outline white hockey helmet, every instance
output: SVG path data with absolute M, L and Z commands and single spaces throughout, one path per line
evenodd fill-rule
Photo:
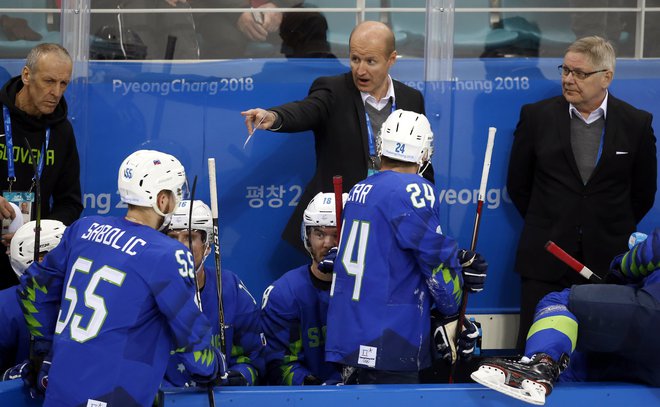
M 416 163 L 421 167 L 424 163 L 430 160 L 433 153 L 433 133 L 429 121 L 424 115 L 409 111 L 398 109 L 390 114 L 381 127 L 379 141 L 377 145 L 377 154 L 401 161 Z
M 18 229 L 11 240 L 10 251 L 10 260 L 13 270 L 19 279 L 25 271 L 34 261 L 34 255 L 35 233 L 36 221 L 31 221 L 26 223 Z M 40 225 L 39 253 L 45 253 L 50 251 L 56 247 L 60 242 L 66 226 L 58 220 L 42 219 Z
M 202 200 L 194 200 L 192 207 L 192 229 L 205 232 L 204 244 L 208 243 L 212 241 L 213 231 L 213 227 L 212 214 L 210 209 Z M 190 217 L 191 200 L 182 200 L 177 206 L 171 217 L 171 221 L 168 227 L 169 230 L 188 230 L 188 224 Z
M 307 231 L 308 227 L 319 226 L 332 227 L 336 227 L 336 219 L 335 198 L 334 193 L 327 193 L 319 192 L 309 203 L 303 214 L 303 221 L 301 225 L 301 238 L 308 253 L 313 256 Z M 348 198 L 348 193 L 342 193 L 342 209 Z
M 157 197 L 159 192 L 165 190 L 171 191 L 174 195 L 177 204 L 181 201 L 183 193 L 183 186 L 186 180 L 184 168 L 176 158 L 168 154 L 153 150 L 138 150 L 127 157 L 121 165 L 118 174 L 118 189 L 122 201 L 128 204 L 144 207 L 151 207 L 161 216 L 167 216 L 158 208 Z

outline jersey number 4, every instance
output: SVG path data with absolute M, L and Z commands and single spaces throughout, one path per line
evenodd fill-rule
M 74 314 L 78 301 L 79 291 L 72 285 L 73 277 L 77 273 L 89 274 L 92 268 L 92 261 L 81 257 L 79 257 L 72 267 L 65 290 L 65 299 L 70 302 L 66 317 L 62 322 L 61 317 L 61 308 L 58 317 L 55 333 L 60 335 L 69 325 L 71 338 L 76 341 L 83 343 L 97 336 L 107 316 L 107 311 L 104 298 L 96 294 L 95 292 L 99 284 L 103 281 L 120 287 L 123 283 L 126 274 L 116 269 L 106 266 L 101 267 L 92 273 L 88 283 L 83 292 L 84 296 L 84 306 L 94 311 L 93 312 L 86 326 L 82 326 L 82 316 L 79 314 Z
M 342 264 L 348 275 L 356 277 L 353 289 L 352 300 L 359 301 L 365 265 L 366 250 L 369 237 L 370 223 L 366 221 L 353 220 L 349 233 L 346 239 L 345 249 L 341 258 Z M 331 290 L 331 296 L 334 291 L 335 276 L 333 276 L 333 286 Z

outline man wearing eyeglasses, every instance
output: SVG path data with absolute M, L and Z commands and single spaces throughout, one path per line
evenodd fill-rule
M 518 349 L 523 349 L 537 302 L 548 293 L 582 283 L 579 276 L 544 250 L 545 242 L 552 240 L 602 277 L 607 272 L 610 258 L 626 250 L 628 237 L 653 205 L 656 189 L 657 169 L 656 148 L 651 115 L 614 97 L 608 90 L 614 76 L 615 53 L 610 43 L 599 37 L 593 36 L 580 39 L 568 47 L 562 64 L 558 67 L 561 77 L 562 95 L 523 106 L 514 135 L 508 170 L 507 188 L 514 204 L 525 221 L 517 249 L 515 271 L 521 275 L 521 307 Z

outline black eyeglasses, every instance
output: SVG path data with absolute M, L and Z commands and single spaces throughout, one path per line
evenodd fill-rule
M 584 72 L 577 70 L 573 70 L 562 64 L 558 66 L 558 70 L 561 75 L 565 77 L 569 75 L 569 74 L 573 74 L 574 79 L 583 80 L 594 74 L 608 71 L 608 69 L 603 69 L 591 72 Z

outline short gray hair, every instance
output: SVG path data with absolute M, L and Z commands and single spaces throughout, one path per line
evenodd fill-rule
M 72 58 L 66 49 L 60 45 L 55 43 L 43 43 L 36 46 L 30 50 L 26 58 L 25 66 L 32 72 L 36 71 L 36 67 L 38 62 L 41 57 L 47 54 L 54 53 L 60 57 L 69 61 L 72 62 Z
M 616 59 L 615 50 L 610 42 L 598 36 L 589 36 L 577 40 L 567 48 L 566 53 L 571 52 L 584 54 L 596 69 L 606 69 L 613 72 L 615 67 Z

